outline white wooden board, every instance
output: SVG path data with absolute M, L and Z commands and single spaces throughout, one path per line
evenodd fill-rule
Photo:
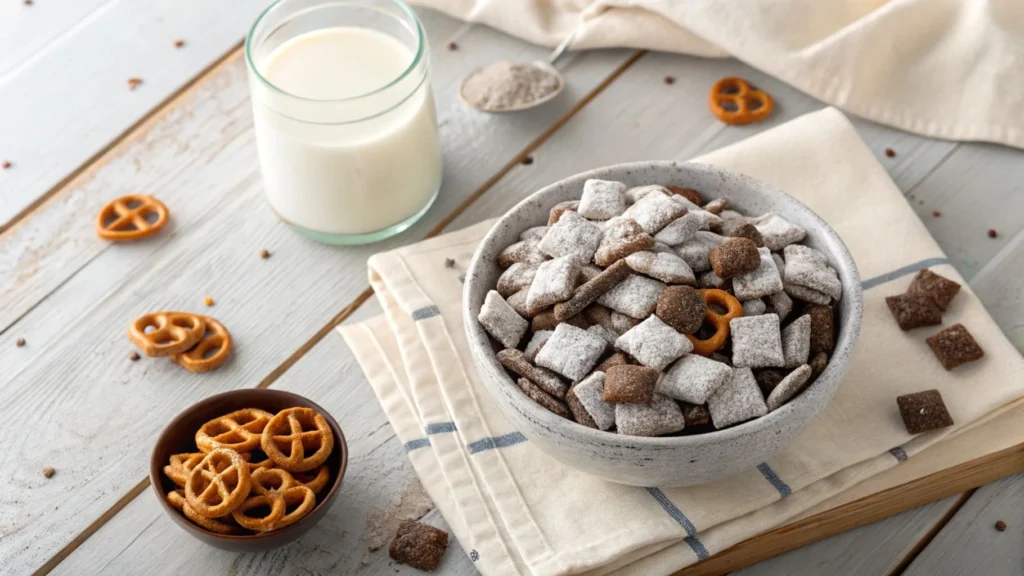
M 291 233 L 274 218 L 262 199 L 242 65 L 236 58 L 209 80 L 213 88 L 200 87 L 137 141 L 130 142 L 86 178 L 61 194 L 12 233 L 27 230 L 11 250 L 38 242 L 36 260 L 17 258 L 37 287 L 0 338 L 15 353 L 0 357 L 6 382 L 0 393 L 0 417 L 7 435 L 18 438 L 0 458 L 0 481 L 31 491 L 39 498 L 0 496 L 0 564 L 19 572 L 40 566 L 142 479 L 152 441 L 170 416 L 200 398 L 221 390 L 254 385 L 271 375 L 365 288 L 365 258 L 379 247 L 342 250 L 314 244 Z M 535 59 L 547 52 L 483 28 L 462 34 L 460 43 L 479 46 L 471 52 L 435 51 L 434 77 L 446 156 L 446 182 L 435 208 L 413 230 L 383 246 L 395 246 L 421 237 L 629 57 L 629 51 L 594 52 L 565 63 L 572 89 L 551 106 L 522 117 L 490 117 L 466 110 L 454 97 L 456 81 L 475 67 L 499 57 Z M 200 302 L 208 295 L 217 300 L 212 312 L 232 331 L 236 346 L 233 362 L 213 373 L 197 377 L 163 360 L 129 361 L 124 329 L 133 317 L 156 308 L 206 311 Z M 147 189 L 165 201 L 172 211 L 172 225 L 149 242 L 113 247 L 93 238 L 91 228 L 92 214 L 124 185 L 136 171 L 150 178 Z M 424 17 L 436 47 L 462 25 L 432 12 Z M 46 481 L 38 471 L 47 464 L 62 472 Z M 266 262 L 255 255 L 263 247 L 274 254 Z M 29 345 L 15 350 L 12 340 L 24 336 Z M 35 216 L 52 219 L 32 232 Z M 26 427 L 39 432 L 32 436 L 14 432 Z

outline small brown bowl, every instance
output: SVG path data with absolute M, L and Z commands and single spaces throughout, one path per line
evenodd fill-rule
M 335 500 L 347 467 L 348 451 L 345 438 L 339 425 L 327 411 L 307 398 L 286 391 L 263 389 L 241 389 L 212 396 L 193 405 L 176 416 L 165 428 L 157 440 L 151 455 L 150 468 L 151 485 L 158 500 L 170 517 L 184 530 L 192 536 L 209 545 L 233 552 L 262 552 L 294 541 L 312 528 L 328 511 Z M 330 473 L 329 485 L 317 497 L 317 503 L 313 510 L 294 524 L 273 532 L 243 535 L 222 535 L 207 530 L 193 523 L 167 502 L 167 493 L 177 488 L 162 472 L 171 455 L 186 452 L 198 452 L 194 437 L 197 430 L 207 421 L 242 408 L 257 408 L 273 413 L 292 407 L 306 407 L 314 409 L 324 416 L 334 435 L 335 441 L 334 449 L 326 462 Z

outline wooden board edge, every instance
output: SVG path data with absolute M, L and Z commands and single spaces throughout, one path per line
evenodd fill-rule
M 706 560 L 677 572 L 672 576 L 716 576 L 737 570 L 775 556 L 823 539 L 980 486 L 1020 472 L 1024 472 L 1024 443 L 1014 446 L 886 490 L 787 525 L 740 543 Z

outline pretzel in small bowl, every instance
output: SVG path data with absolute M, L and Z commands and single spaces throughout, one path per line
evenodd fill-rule
M 693 353 L 704 356 L 709 356 L 714 352 L 724 347 L 730 332 L 729 322 L 734 318 L 743 316 L 743 306 L 734 296 L 723 290 L 717 289 L 701 289 L 699 293 L 707 305 L 705 316 L 705 321 L 715 328 L 715 333 L 707 339 L 699 339 L 696 335 L 684 334 L 693 344 Z M 712 308 L 712 304 L 726 308 L 726 314 L 720 314 Z
M 720 80 L 713 85 L 709 93 L 709 107 L 715 116 L 724 123 L 734 125 L 749 124 L 763 120 L 769 116 L 773 110 L 774 102 L 770 95 L 760 90 L 753 88 L 746 80 L 736 77 L 728 77 Z
M 220 322 L 208 316 L 202 316 L 206 328 L 203 336 L 194 347 L 185 351 L 172 356 L 172 360 L 191 372 L 201 373 L 213 370 L 224 364 L 229 357 L 232 347 L 232 340 L 230 334 Z
M 183 488 L 192 469 L 205 457 L 205 453 L 181 453 L 170 456 L 168 465 L 164 466 L 163 470 L 165 475 L 176 485 Z
M 179 312 L 158 312 L 143 315 L 132 322 L 128 330 L 128 338 L 147 355 L 153 357 L 172 356 L 190 349 L 202 339 L 206 330 L 206 324 L 201 316 Z
M 95 226 L 97 233 L 101 238 L 114 241 L 122 241 L 135 240 L 151 236 L 165 226 L 169 218 L 169 212 L 165 205 L 157 199 L 148 195 L 127 195 L 115 199 L 103 207 L 97 217 Z
M 196 433 L 195 441 L 200 450 L 207 453 L 219 448 L 224 448 L 240 452 L 246 452 L 259 448 L 262 434 L 273 415 L 268 412 L 253 408 L 245 408 L 213 419 L 203 424 Z
M 246 499 L 232 514 L 235 521 L 242 527 L 259 532 L 267 532 L 280 529 L 293 524 L 311 511 L 315 505 L 316 499 L 313 491 L 304 486 L 293 486 L 282 490 L 271 490 Z M 251 516 L 246 513 L 255 510 L 266 513 L 262 516 Z
M 263 430 L 260 444 L 264 452 L 280 467 L 293 473 L 310 471 L 324 463 L 333 450 L 334 442 L 333 434 L 326 420 L 321 414 L 310 408 L 297 407 L 283 410 L 274 415 Z
M 219 520 L 205 517 L 197 513 L 187 504 L 183 490 L 175 490 L 167 494 L 167 500 L 173 507 L 180 511 L 190 520 L 201 527 L 218 534 L 224 534 L 233 535 L 242 534 L 243 530 L 234 522 L 233 518 L 227 518 Z
M 251 477 L 252 487 L 252 492 L 259 496 L 275 490 L 279 491 L 287 489 L 297 485 L 296 481 L 290 473 L 285 470 L 278 468 L 262 468 L 252 473 Z
M 307 473 L 294 473 L 292 476 L 296 483 L 311 489 L 315 494 L 319 494 L 328 483 L 330 476 L 328 466 L 322 464 L 315 472 L 311 471 Z
M 186 503 L 200 515 L 209 518 L 218 518 L 228 515 L 242 504 L 251 491 L 251 479 L 247 463 L 236 451 L 219 448 L 207 454 L 199 464 L 190 472 L 185 487 Z

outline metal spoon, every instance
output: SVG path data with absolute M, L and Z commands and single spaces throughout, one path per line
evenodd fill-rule
M 559 59 L 563 56 L 571 45 L 576 36 L 578 29 L 577 27 L 568 37 L 556 47 L 546 60 L 538 60 L 531 63 L 523 63 L 523 65 L 531 66 L 549 73 L 557 80 L 557 87 L 549 93 L 540 98 L 515 106 L 499 108 L 483 108 L 476 105 L 466 98 L 464 94 L 467 84 L 474 76 L 486 68 L 479 68 L 470 73 L 462 82 L 459 92 L 460 99 L 468 106 L 484 112 L 493 113 L 501 113 L 521 111 L 539 106 L 551 100 L 560 94 L 565 89 L 565 81 L 562 75 L 554 66 Z

